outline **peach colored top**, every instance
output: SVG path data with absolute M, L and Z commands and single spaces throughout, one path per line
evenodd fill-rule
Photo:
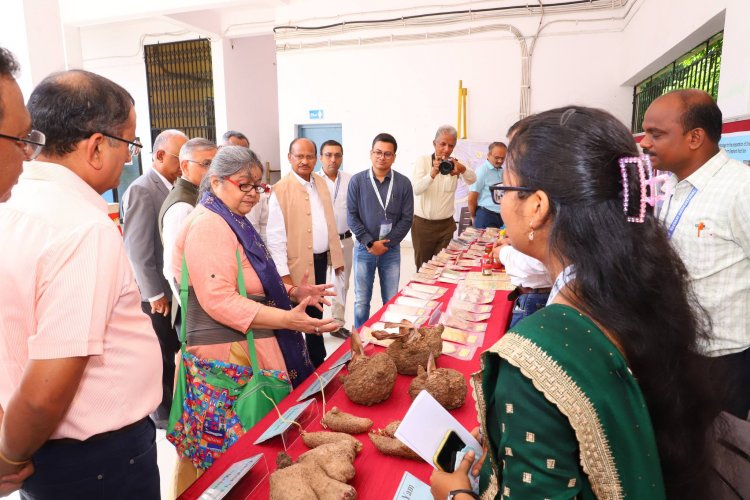
M 25 164 L 23 174 L 8 203 L 0 204 L 0 231 L 2 235 L 0 269 L 0 402 L 4 408 L 19 385 L 28 361 L 82 357 L 89 357 L 79 387 L 68 411 L 50 437 L 84 440 L 93 435 L 122 428 L 146 416 L 157 407 L 161 399 L 162 362 L 159 344 L 149 319 L 141 310 L 141 298 L 118 229 L 108 216 L 108 205 L 89 185 L 67 168 L 53 163 L 31 162 Z
M 189 277 L 189 283 L 193 288 L 197 298 L 206 313 L 220 323 L 238 331 L 245 332 L 251 327 L 254 318 L 262 304 L 240 296 L 238 289 L 236 251 L 240 253 L 242 270 L 248 295 L 265 295 L 260 279 L 248 260 L 235 234 L 222 217 L 199 204 L 186 220 L 178 234 L 173 253 L 173 271 L 176 279 L 180 279 L 183 255 L 185 256 Z M 254 339 L 260 368 L 286 371 L 286 367 L 276 338 Z M 188 347 L 189 352 L 204 358 L 228 361 L 231 343 Z M 240 342 L 243 350 L 247 351 L 247 342 Z

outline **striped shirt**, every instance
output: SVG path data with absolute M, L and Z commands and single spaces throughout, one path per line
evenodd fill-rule
M 13 393 L 19 387 L 27 361 L 76 357 L 89 357 L 78 391 L 67 413 L 51 437 L 83 440 L 93 435 L 122 428 L 148 415 L 161 401 L 162 362 L 159 344 L 148 317 L 141 311 L 141 298 L 119 231 L 109 218 L 107 203 L 88 185 L 68 168 L 38 161 L 25 164 L 23 173 L 10 201 L 0 206 L 0 231 L 2 235 L 0 271 L 0 405 L 6 407 Z
M 679 182 L 674 175 L 670 180 L 673 195 L 663 206 L 659 217 L 667 228 L 671 225 L 693 189 L 697 192 L 686 206 L 675 228 L 671 241 L 686 265 L 699 301 L 711 316 L 713 333 L 708 345 L 702 346 L 708 355 L 719 356 L 740 352 L 750 347 L 750 167 L 732 159 L 722 150 L 691 175 Z

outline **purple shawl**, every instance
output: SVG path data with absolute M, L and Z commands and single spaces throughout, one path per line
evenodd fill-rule
M 247 219 L 231 212 L 223 202 L 211 193 L 204 193 L 199 203 L 223 218 L 235 234 L 244 250 L 245 254 L 261 281 L 268 304 L 281 309 L 289 310 L 293 308 L 284 284 L 266 247 L 259 235 Z M 291 382 L 295 388 L 315 370 L 311 362 L 303 335 L 299 332 L 277 328 L 274 332 L 284 358 Z

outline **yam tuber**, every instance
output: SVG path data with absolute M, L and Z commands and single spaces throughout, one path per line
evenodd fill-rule
M 420 456 L 395 437 L 395 433 L 401 421 L 394 421 L 389 424 L 384 429 L 371 432 L 369 436 L 375 447 L 382 453 L 386 455 L 415 460 L 422 460 Z
M 368 418 L 359 417 L 340 411 L 337 407 L 333 407 L 330 411 L 326 412 L 321 421 L 322 425 L 332 431 L 341 432 L 349 434 L 357 434 L 369 431 L 373 425 L 373 421 Z
M 386 327 L 399 326 L 399 334 L 393 335 L 378 331 L 372 333 L 378 340 L 395 339 L 393 343 L 387 347 L 386 352 L 394 361 L 399 374 L 408 375 L 416 375 L 419 366 L 426 366 L 431 352 L 437 358 L 442 352 L 442 340 L 441 335 L 444 329 L 443 325 L 416 328 L 410 323 L 405 321 L 397 324 L 386 323 Z
M 430 354 L 426 371 L 421 365 L 418 369 L 417 375 L 412 381 L 409 388 L 409 395 L 413 400 L 424 389 L 430 394 L 445 408 L 449 410 L 457 408 L 463 405 L 468 391 L 463 374 L 455 370 L 446 368 L 436 368 L 434 357 Z
M 340 432 L 317 431 L 319 432 L 303 432 L 302 435 L 303 442 L 310 448 L 316 448 L 328 444 L 342 442 L 347 442 L 353 445 L 357 454 L 361 451 L 363 446 L 361 442 L 349 434 Z
M 351 347 L 354 355 L 348 366 L 349 374 L 340 377 L 343 384 L 344 392 L 350 400 L 358 404 L 369 406 L 388 399 L 395 385 L 397 370 L 393 360 L 385 353 L 379 353 L 371 357 L 366 356 L 358 334 L 352 334 L 351 339 Z

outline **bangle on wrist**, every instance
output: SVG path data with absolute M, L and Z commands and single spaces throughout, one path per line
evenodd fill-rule
M 27 459 L 20 461 L 16 461 L 9 459 L 1 450 L 0 453 L 0 460 L 1 460 L 11 465 L 18 466 L 27 464 L 30 460 L 31 459 Z
M 467 495 L 474 499 L 479 500 L 480 497 L 470 489 L 457 489 L 449 492 L 447 499 L 452 500 L 457 496 L 462 494 Z M 459 500 L 461 499 L 456 499 Z
M 295 290 L 299 288 L 297 285 L 293 285 L 288 291 L 288 295 L 291 300 L 292 298 L 292 294 Z

